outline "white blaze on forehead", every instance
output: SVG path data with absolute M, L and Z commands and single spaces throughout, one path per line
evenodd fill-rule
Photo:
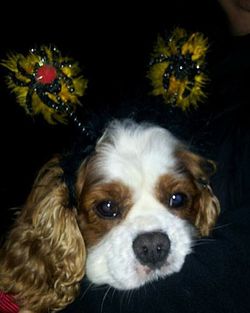
M 107 130 L 97 146 L 97 152 L 100 153 L 100 169 L 108 180 L 119 180 L 134 189 L 142 186 L 152 188 L 159 176 L 167 172 L 172 172 L 175 164 L 173 153 L 178 142 L 168 131 L 162 128 L 148 125 L 144 125 L 126 122 L 114 122 Z

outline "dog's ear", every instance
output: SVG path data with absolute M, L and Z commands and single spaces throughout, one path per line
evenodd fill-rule
M 180 163 L 181 167 L 181 171 L 184 171 L 191 179 L 195 185 L 198 190 L 198 194 L 193 205 L 194 205 L 194 211 L 196 212 L 195 221 L 195 225 L 199 231 L 201 236 L 207 236 L 211 231 L 213 227 L 216 222 L 218 215 L 220 211 L 220 206 L 219 202 L 217 198 L 214 194 L 210 184 L 210 178 L 216 171 L 216 166 L 214 162 L 189 151 L 185 149 L 180 149 L 177 153 Z
M 1 252 L 0 261 L 0 289 L 13 295 L 17 301 L 21 308 L 26 308 L 33 312 L 39 313 L 52 311 L 61 309 L 74 300 L 79 288 L 79 283 L 84 274 L 85 260 L 85 248 L 83 238 L 78 227 L 76 215 L 77 215 L 76 208 L 68 208 L 69 194 L 68 189 L 63 178 L 63 171 L 59 164 L 59 158 L 54 158 L 43 167 L 39 173 L 31 192 L 14 225 Z

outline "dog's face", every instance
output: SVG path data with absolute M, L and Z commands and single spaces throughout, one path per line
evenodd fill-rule
M 84 161 L 78 172 L 77 188 L 78 196 L 78 223 L 87 248 L 86 273 L 90 281 L 97 284 L 108 284 L 119 289 L 130 289 L 138 287 L 149 281 L 180 271 L 187 255 L 191 252 L 193 238 L 198 234 L 207 236 L 214 223 L 219 209 L 218 202 L 208 183 L 208 161 L 187 151 L 167 130 L 158 127 L 116 122 L 110 126 L 97 144 L 95 152 L 91 157 Z

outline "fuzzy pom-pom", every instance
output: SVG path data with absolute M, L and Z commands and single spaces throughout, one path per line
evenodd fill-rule
M 1 64 L 8 69 L 7 82 L 9 88 L 16 95 L 17 101 L 25 110 L 27 114 L 33 116 L 38 114 L 42 114 L 46 121 L 51 124 L 55 124 L 58 122 L 67 123 L 69 117 L 75 114 L 76 107 L 80 105 L 79 97 L 83 96 L 87 85 L 87 80 L 80 74 L 80 70 L 77 62 L 68 57 L 63 57 L 60 51 L 55 47 L 43 46 L 37 49 L 31 49 L 27 55 L 16 53 L 12 53 L 8 55 L 7 59 L 2 61 Z
M 166 103 L 181 107 L 184 111 L 188 108 L 192 106 L 196 107 L 199 102 L 204 100 L 206 96 L 204 90 L 204 86 L 208 79 L 207 75 L 205 73 L 205 58 L 208 47 L 208 40 L 200 33 L 194 33 L 190 34 L 185 30 L 181 28 L 176 28 L 166 40 L 159 36 L 158 40 L 153 52 L 148 73 L 148 78 L 150 79 L 152 86 L 152 94 L 156 96 L 162 96 Z

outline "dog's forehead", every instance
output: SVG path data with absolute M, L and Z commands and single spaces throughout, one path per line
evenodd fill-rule
M 97 151 L 99 158 L 100 169 L 107 180 L 118 180 L 133 188 L 144 185 L 152 186 L 160 176 L 166 173 L 173 173 L 176 165 L 175 151 L 178 144 L 178 141 L 166 130 L 162 128 L 153 126 L 134 125 L 126 126 L 120 124 L 108 130 L 97 146 Z

